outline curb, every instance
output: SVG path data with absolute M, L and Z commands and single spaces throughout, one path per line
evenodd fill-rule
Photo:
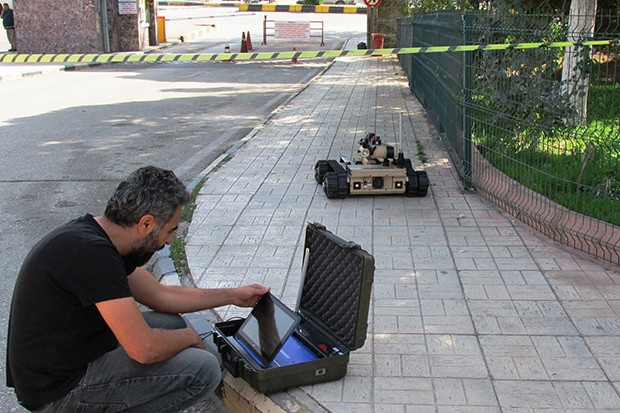
M 0 81 L 16 80 L 25 77 L 29 77 L 64 71 L 78 70 L 89 67 L 93 67 L 103 65 L 99 62 L 93 62 L 89 63 L 56 64 L 51 64 L 47 67 L 45 64 L 37 65 L 28 64 L 30 70 L 11 75 L 0 76 Z

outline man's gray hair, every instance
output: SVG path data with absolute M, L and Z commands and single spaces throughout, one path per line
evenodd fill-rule
M 163 225 L 171 219 L 179 208 L 187 204 L 190 200 L 190 195 L 184 185 L 171 171 L 152 166 L 146 166 L 135 171 L 119 184 L 107 204 L 104 215 L 119 226 L 128 227 L 138 223 L 143 216 L 149 214 L 154 216 L 158 226 Z

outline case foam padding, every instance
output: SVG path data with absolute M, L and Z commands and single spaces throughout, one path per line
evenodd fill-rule
M 344 242 L 325 235 L 332 233 L 309 226 L 306 233 L 306 248 L 310 249 L 307 271 L 302 291 L 302 297 L 300 301 L 300 310 L 304 315 L 309 316 L 337 336 L 340 340 L 352 348 L 357 328 L 358 312 L 360 305 L 361 278 L 364 273 L 364 259 L 357 244 Z

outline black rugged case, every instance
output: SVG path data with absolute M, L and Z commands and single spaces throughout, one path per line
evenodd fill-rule
M 340 238 L 318 223 L 311 223 L 306 226 L 305 249 L 309 250 L 308 264 L 299 299 L 299 307 L 296 311 L 303 319 L 293 334 L 320 358 L 288 366 L 263 368 L 237 343 L 233 336 L 244 320 L 238 320 L 216 323 L 213 329 L 213 338 L 227 370 L 235 377 L 241 377 L 257 391 L 267 394 L 285 390 L 294 387 L 336 380 L 346 375 L 350 352 L 363 346 L 366 338 L 370 296 L 374 274 L 374 258 L 357 244 Z

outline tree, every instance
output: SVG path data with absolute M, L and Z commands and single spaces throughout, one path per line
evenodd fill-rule
M 564 54 L 564 61 L 562 73 L 562 83 L 564 88 L 564 92 L 570 97 L 571 102 L 577 113 L 579 123 L 587 121 L 587 104 L 589 81 L 588 67 L 591 55 L 591 51 L 589 47 L 577 46 L 566 47 Z M 594 30 L 596 9 L 596 0 L 572 0 L 569 16 L 567 37 L 568 41 L 577 42 L 585 40 L 589 38 L 594 34 Z

